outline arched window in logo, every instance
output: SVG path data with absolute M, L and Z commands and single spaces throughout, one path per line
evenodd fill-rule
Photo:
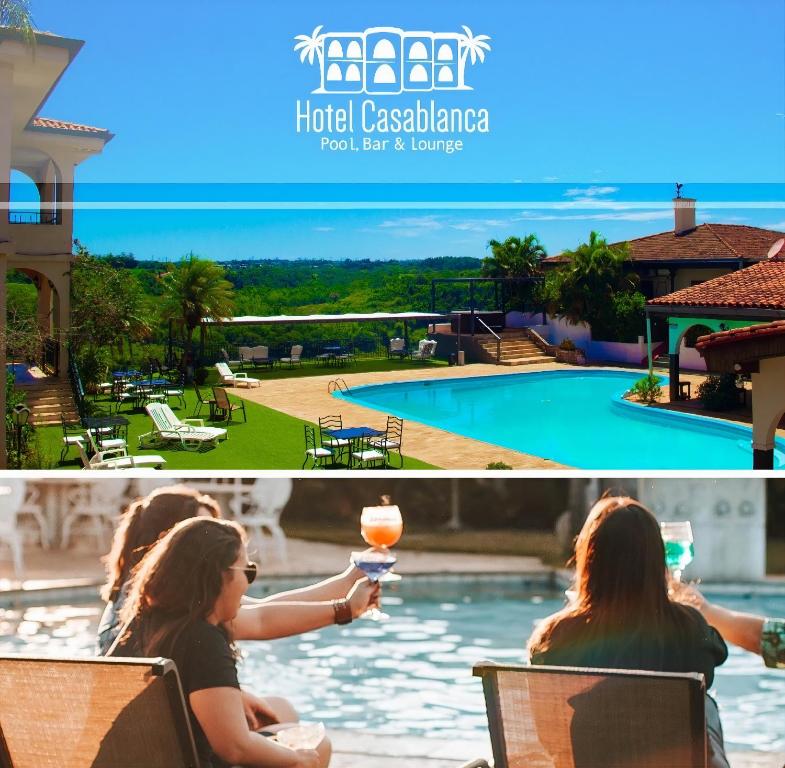
M 373 54 L 373 59 L 392 59 L 396 58 L 395 48 L 390 40 L 386 39 L 382 39 L 374 45 Z M 395 82 L 393 80 L 389 82 Z
M 360 82 L 361 78 L 359 67 L 355 64 L 351 63 L 347 68 L 345 78 L 346 82 Z
M 352 40 L 348 45 L 346 51 L 346 57 L 350 59 L 362 59 L 362 50 L 360 44 L 356 41 Z M 347 81 L 348 79 L 348 71 L 347 74 Z
M 412 67 L 410 74 L 410 81 L 413 83 L 427 83 L 429 80 L 428 73 L 425 67 L 421 64 L 417 64 Z
M 340 66 L 336 63 L 332 63 L 329 67 L 327 72 L 326 79 L 329 81 L 339 81 L 343 80 Z
M 375 72 L 373 80 L 375 84 L 395 84 L 397 81 L 395 73 L 392 67 L 387 64 L 381 64 Z
M 426 60 L 429 58 L 427 50 L 424 44 L 420 41 L 415 41 L 412 45 L 409 51 L 409 60 Z
M 439 83 L 452 83 L 454 79 L 452 70 L 447 66 L 442 66 L 439 70 L 438 76 L 437 78 Z
M 343 48 L 340 42 L 334 39 L 329 45 L 327 54 L 328 58 L 343 58 Z
M 453 61 L 453 53 L 451 48 L 448 44 L 444 43 L 438 48 L 437 59 L 439 61 Z

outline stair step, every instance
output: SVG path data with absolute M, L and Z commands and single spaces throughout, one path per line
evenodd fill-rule
M 538 356 L 531 356 L 516 358 L 503 359 L 500 361 L 500 365 L 507 366 L 530 365 L 537 364 L 554 360 L 555 358 L 543 354 Z

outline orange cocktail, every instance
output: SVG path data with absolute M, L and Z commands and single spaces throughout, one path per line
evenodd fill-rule
M 361 532 L 364 539 L 371 547 L 392 547 L 398 542 L 402 534 L 403 526 L 402 522 L 394 523 L 377 522 L 379 523 L 365 524 L 361 524 Z

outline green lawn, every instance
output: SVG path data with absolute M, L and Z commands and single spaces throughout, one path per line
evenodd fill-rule
M 172 443 L 153 449 L 138 449 L 138 437 L 151 429 L 151 421 L 145 412 L 130 412 L 128 405 L 124 406 L 121 414 L 129 419 L 128 436 L 129 452 L 135 454 L 159 454 L 166 459 L 165 470 L 301 469 L 304 457 L 304 434 L 303 425 L 309 423 L 261 405 L 245 401 L 248 422 L 243 424 L 241 412 L 235 410 L 233 422 L 228 425 L 229 439 L 220 442 L 216 448 L 201 452 L 184 451 Z M 57 464 L 62 443 L 62 431 L 60 427 L 40 427 L 36 431 L 42 456 L 49 458 L 51 468 L 72 469 L 82 466 L 73 448 L 64 464 Z M 171 404 L 174 411 L 181 419 L 191 417 L 197 401 L 193 389 L 186 389 L 186 409 L 181 409 L 174 399 Z M 433 466 L 405 456 L 404 469 L 433 469 Z M 96 407 L 108 410 L 108 401 L 100 398 L 94 403 Z M 200 415 L 207 420 L 209 410 L 204 406 Z M 206 422 L 210 426 L 226 426 L 224 422 Z M 377 422 L 383 423 L 385 417 L 380 413 Z M 393 463 L 397 466 L 398 457 L 393 455 Z M 204 395 L 210 390 L 205 386 Z

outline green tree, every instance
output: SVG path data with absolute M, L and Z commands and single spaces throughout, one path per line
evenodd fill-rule
M 539 241 L 536 234 L 530 234 L 522 238 L 514 236 L 509 237 L 504 241 L 490 240 L 488 245 L 491 249 L 492 255 L 482 260 L 482 275 L 488 277 L 530 277 L 539 271 L 541 261 L 547 256 L 546 250 Z
M 225 269 L 214 262 L 202 259 L 191 252 L 175 265 L 170 265 L 161 278 L 163 289 L 163 317 L 176 321 L 183 333 L 184 347 L 187 361 L 193 361 L 193 337 L 195 329 L 201 326 L 202 318 L 210 318 L 219 321 L 232 315 L 234 310 L 233 286 L 225 277 Z
M 629 257 L 629 249 L 626 243 L 611 247 L 604 238 L 593 230 L 588 242 L 580 244 L 574 251 L 565 251 L 563 255 L 568 259 L 567 263 L 550 273 L 546 287 L 549 311 L 553 314 L 563 317 L 571 324 L 585 322 L 591 325 L 603 323 L 607 318 L 608 308 L 614 306 L 614 298 L 619 294 L 636 291 L 638 284 L 638 276 L 626 268 Z
M 35 32 L 30 7 L 28 0 L 0 0 L 0 27 L 9 27 L 20 32 L 25 42 L 31 46 L 35 46 Z

